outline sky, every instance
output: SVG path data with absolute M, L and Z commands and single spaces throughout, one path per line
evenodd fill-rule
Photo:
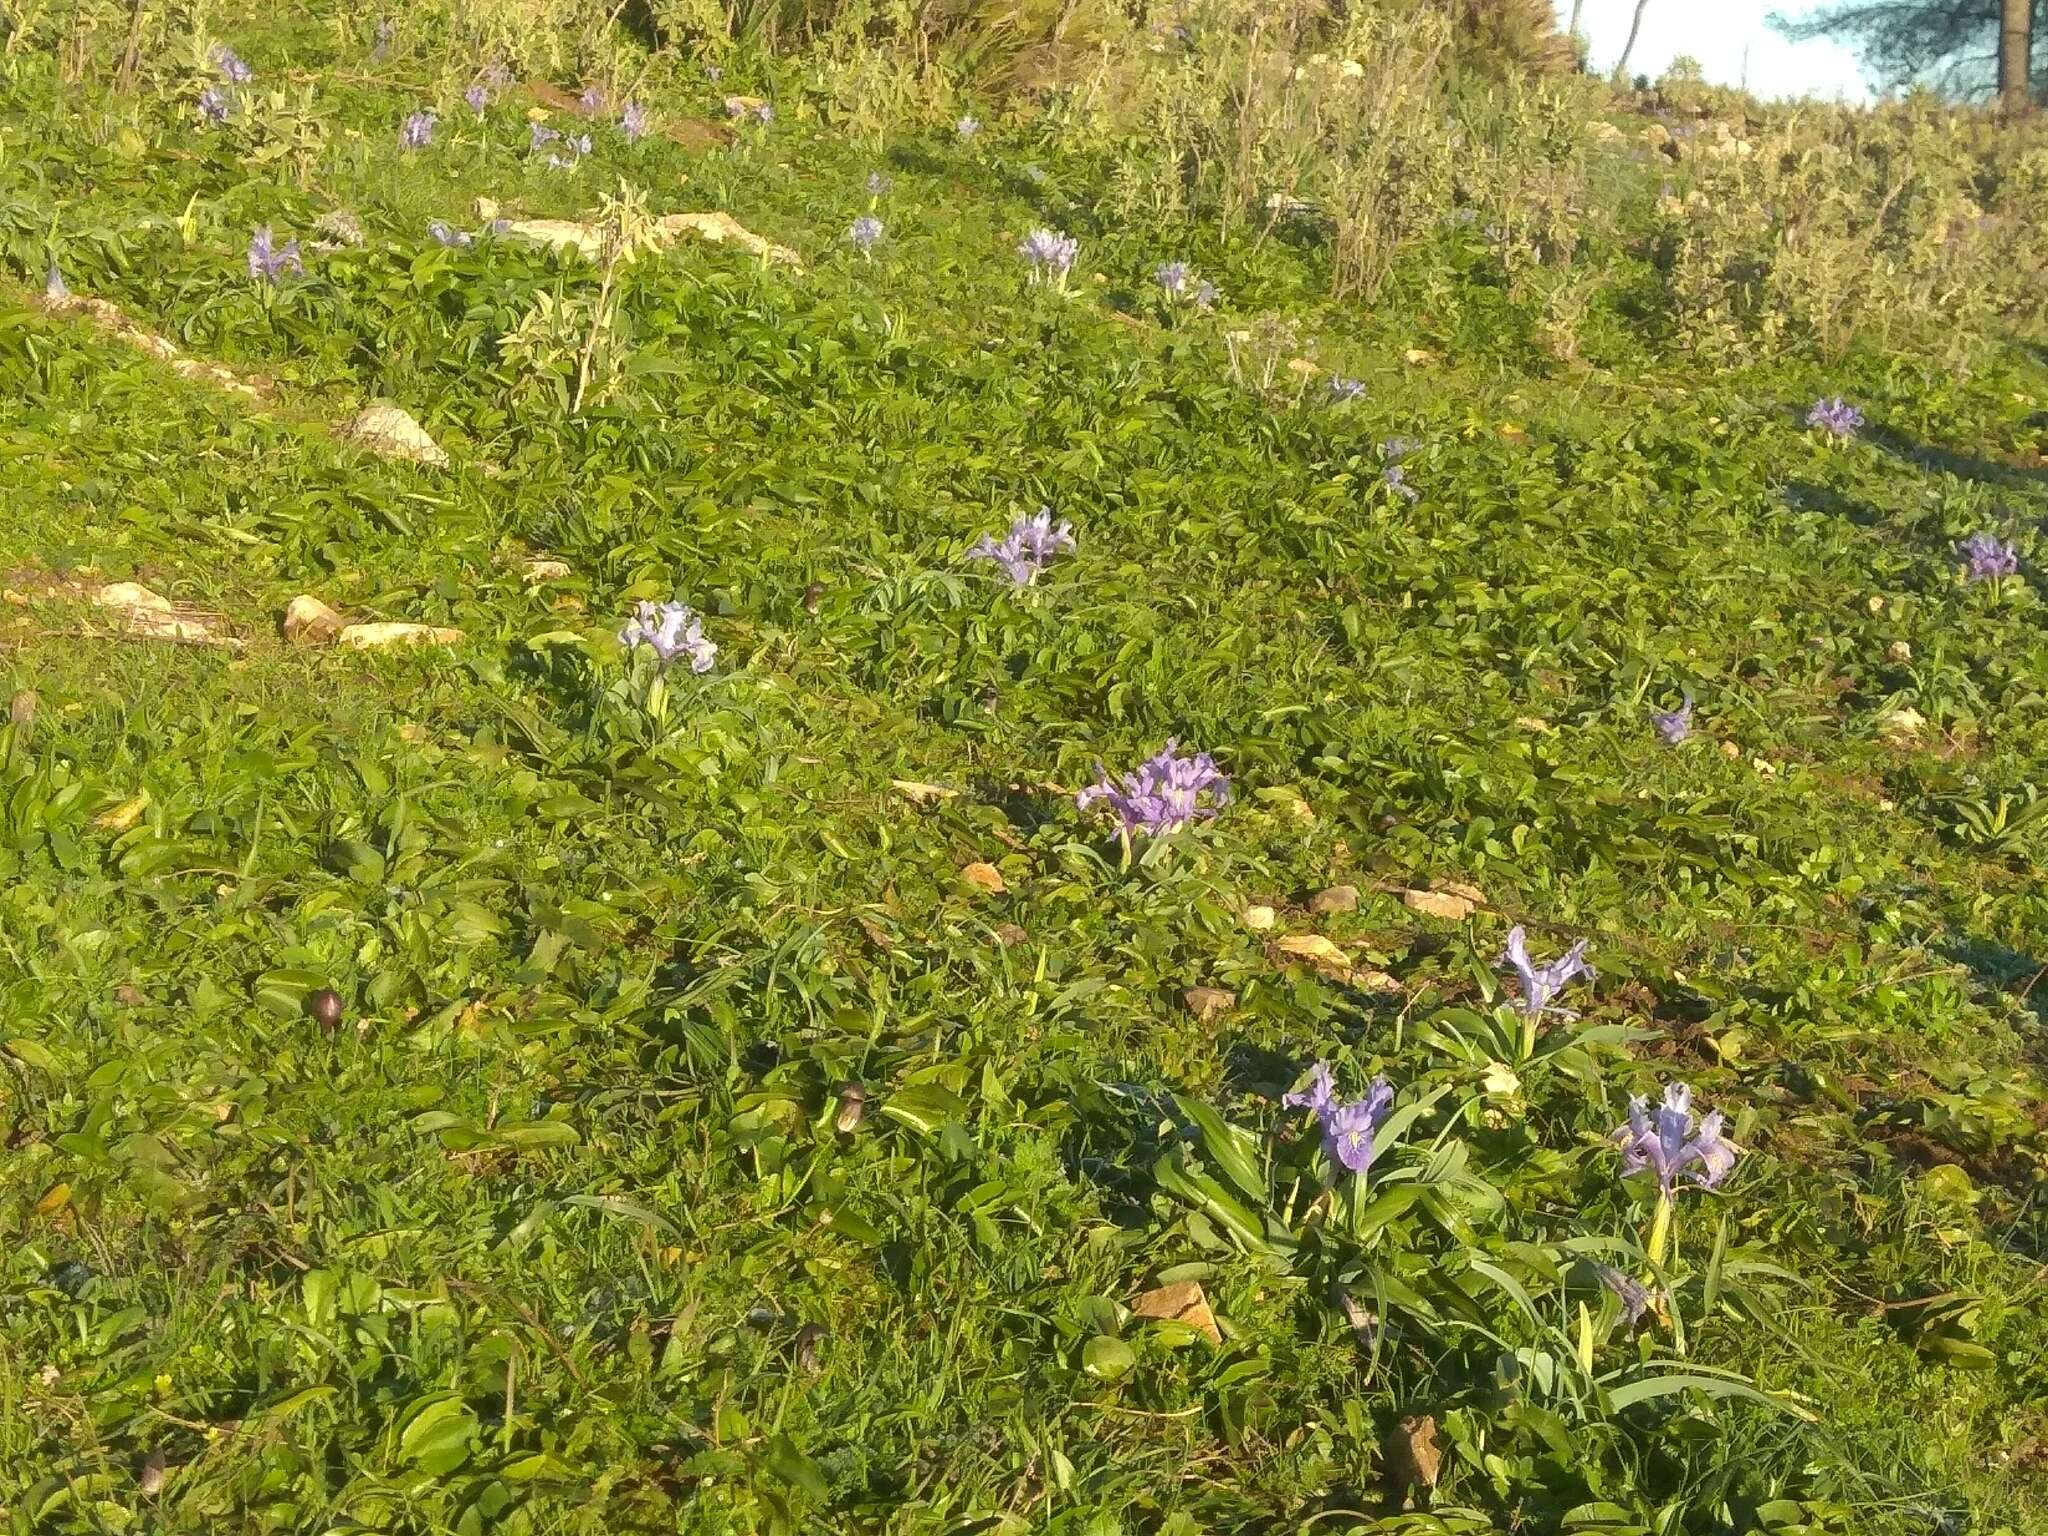
M 1816 8 L 1812 0 L 1647 0 L 1642 27 L 1628 65 L 1630 74 L 1659 75 L 1676 55 L 1689 54 L 1699 62 L 1708 82 L 1742 87 L 1768 98 L 1803 96 L 1865 100 L 1870 94 L 1851 50 L 1830 39 L 1791 44 L 1767 25 L 1772 11 L 1798 16 Z M 1590 42 L 1592 68 L 1597 74 L 1611 70 L 1627 39 L 1636 0 L 1584 0 L 1580 25 Z M 1557 0 L 1561 23 L 1569 19 L 1572 0 Z

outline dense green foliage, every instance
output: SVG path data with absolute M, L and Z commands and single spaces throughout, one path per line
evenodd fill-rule
M 786 75 L 777 118 L 700 149 L 548 113 L 596 145 L 568 171 L 530 150 L 521 88 L 476 115 L 445 95 L 433 144 L 401 154 L 397 133 L 448 63 L 280 28 L 236 35 L 257 74 L 227 125 L 202 123 L 182 64 L 124 94 L 19 57 L 0 114 L 2 674 L 18 705 L 0 735 L 0 1501 L 14 1530 L 1193 1532 L 2020 1533 L 2048 1523 L 2048 1102 L 2039 979 L 2048 957 L 2039 767 L 2048 753 L 2045 359 L 2008 337 L 1959 370 L 1902 347 L 1681 349 L 1666 279 L 1675 194 L 1620 146 L 1595 167 L 1616 224 L 1570 336 L 1486 218 L 1445 219 L 1410 249 L 1371 311 L 1336 303 L 1317 230 L 1113 217 L 1114 160 L 1027 125 L 861 139 L 823 126 Z M 444 249 L 427 220 L 479 229 L 479 195 L 513 218 L 718 209 L 805 257 L 802 271 L 693 242 L 602 264 L 495 236 Z M 1607 1141 L 1632 1095 L 1686 1079 L 1745 1151 L 1727 1183 L 1682 1195 L 1664 1262 L 1644 1252 L 1653 1199 Z M 1237 797 L 1214 822 L 1126 847 L 1071 792 L 1172 738 L 1218 755 Z M 1309 1123 L 1278 1101 L 1322 1057 L 1351 1095 L 1384 1071 L 1401 1105 L 1369 1176 L 1333 1188 Z M 352 614 L 460 627 L 460 644 L 377 654 L 285 643 L 278 617 L 306 591 Z M 718 664 L 651 682 L 614 636 L 635 600 L 674 597 L 703 612 Z M 1496 961 L 1511 921 L 1546 958 L 1585 936 L 1600 976 L 1527 1031 Z M 267 386 L 252 404 L 37 296 L 53 259 L 70 287 Z M 965 552 L 1043 503 L 1080 543 L 1023 591 Z M 238 649 L 125 635 L 93 590 L 132 579 L 186 605 Z M 450 454 L 445 470 L 374 457 L 333 429 L 375 398 L 402 402 Z M 735 63 L 719 87 L 676 69 L 650 107 L 670 127 L 772 79 Z M 1041 223 L 1081 238 L 1071 291 L 1027 283 L 1013 246 Z M 1131 1314 L 1142 1291 L 1199 1282 L 1222 1336 Z M 305 276 L 252 282 L 243 249 L 258 225 L 305 242 Z M 2018 544 L 2018 575 L 1966 583 L 1955 544 L 1985 530 Z M 1628 1327 L 1595 1259 L 1667 1289 L 1664 1316 Z M 1151 273 L 1179 257 L 1222 290 L 1214 314 L 1160 296 Z M 1802 424 L 1813 398 L 1840 392 L 1871 419 L 1847 442 Z M 1695 697 L 1693 739 L 1667 748 L 1648 719 Z M 1382 476 L 1394 437 L 1408 437 L 1412 504 Z M 871 208 L 887 232 L 869 260 L 844 235 Z M 1405 1468 L 1426 1417 L 1443 1465 Z

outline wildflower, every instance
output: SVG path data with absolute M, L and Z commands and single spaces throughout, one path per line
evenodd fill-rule
M 1330 1067 L 1326 1061 L 1318 1060 L 1311 1070 L 1309 1085 L 1306 1089 L 1289 1092 L 1282 1097 L 1283 1106 L 1289 1108 L 1306 1108 L 1320 1117 L 1334 1102 L 1334 1087 Z
M 767 124 L 773 122 L 775 118 L 775 111 L 771 103 L 761 102 L 754 107 L 753 114 L 757 121 L 763 124 Z
M 1362 1177 L 1367 1173 L 1375 1155 L 1374 1134 L 1390 1112 L 1394 1096 L 1392 1087 L 1383 1076 L 1373 1079 L 1365 1098 L 1352 1102 L 1331 1104 L 1320 1113 L 1325 1149 L 1334 1161 L 1348 1171 Z
M 863 255 L 868 255 L 883 236 L 883 223 L 877 218 L 870 215 L 856 218 L 849 231 L 848 238 Z
M 718 647 L 703 635 L 700 617 L 686 604 L 674 600 L 658 605 L 645 601 L 639 602 L 635 616 L 622 627 L 618 639 L 630 649 L 644 646 L 651 650 L 664 668 L 681 656 L 687 655 L 692 672 L 701 674 L 709 671 L 714 663 Z
M 536 152 L 547 145 L 560 140 L 562 136 L 559 131 L 543 123 L 533 122 L 530 126 L 530 136 L 529 147 L 530 151 Z
M 592 153 L 593 143 L 591 136 L 587 134 L 582 134 L 566 140 L 568 145 L 579 157 Z
M 605 96 L 601 88 L 594 84 L 585 88 L 578 98 L 579 106 L 584 113 L 594 115 L 601 112 L 605 105 Z
M 1328 392 L 1332 403 L 1351 403 L 1363 398 L 1366 392 L 1366 386 L 1362 380 L 1332 373 L 1327 382 Z
M 1397 436 L 1383 442 L 1380 446 L 1383 459 L 1390 463 L 1398 463 L 1421 449 L 1421 443 L 1416 439 L 1404 436 Z
M 69 300 L 72 295 L 63 277 L 56 261 L 52 259 L 48 266 L 45 293 L 45 300 L 54 305 L 61 304 Z
M 274 283 L 284 271 L 304 276 L 304 269 L 296 238 L 289 240 L 281 247 L 274 246 L 271 229 L 265 226 L 255 230 L 250 240 L 247 253 L 248 270 L 252 279 Z
M 1085 810 L 1098 800 L 1107 801 L 1125 831 L 1163 835 L 1182 830 L 1191 820 L 1213 818 L 1229 800 L 1230 783 L 1207 752 L 1188 757 L 1177 756 L 1177 741 L 1170 739 L 1160 753 L 1114 782 L 1098 762 L 1098 781 L 1076 795 L 1077 809 Z
M 431 110 L 421 110 L 408 115 L 401 132 L 401 147 L 409 152 L 430 146 L 438 115 Z
M 1852 438 L 1864 424 L 1864 417 L 1859 409 L 1837 396 L 1816 401 L 1805 418 L 1808 426 L 1821 428 L 1837 438 Z
M 705 65 L 705 73 L 707 80 L 713 83 L 719 82 L 722 78 L 722 67 L 715 65 Z
M 1178 299 L 1186 295 L 1192 272 L 1185 261 L 1175 260 L 1160 265 L 1153 273 L 1155 283 L 1171 298 Z
M 1403 497 L 1412 504 L 1420 500 L 1421 492 L 1408 482 L 1404 466 L 1397 461 L 1384 466 L 1382 473 L 1383 484 L 1394 493 Z
M 1734 1167 L 1738 1149 L 1722 1137 L 1723 1115 L 1718 1111 L 1707 1114 L 1694 1132 L 1690 1088 L 1681 1082 L 1666 1086 L 1661 1103 L 1653 1112 L 1643 1096 L 1631 1096 L 1628 1121 L 1610 1136 L 1622 1152 L 1625 1177 L 1647 1170 L 1656 1174 L 1663 1197 L 1673 1196 L 1679 1178 L 1688 1176 L 1704 1188 L 1715 1188 Z
M 955 127 L 956 138 L 963 144 L 975 137 L 981 130 L 981 123 L 971 115 L 964 115 L 957 120 Z
M 1959 550 L 1967 562 L 1966 576 L 1973 581 L 1992 580 L 2013 574 L 2018 570 L 2019 556 L 2016 547 L 1987 532 L 1980 532 L 1961 542 Z
M 373 61 L 380 61 L 386 57 L 395 34 L 395 24 L 388 19 L 380 19 L 376 25 L 373 36 L 373 45 L 370 56 Z
M 968 552 L 968 558 L 993 561 L 1003 566 L 1015 586 L 1030 586 L 1038 573 L 1059 553 L 1073 551 L 1077 546 L 1069 522 L 1063 520 L 1055 527 L 1052 522 L 1050 508 L 1042 506 L 1035 515 L 1017 517 L 1001 542 L 986 534 Z
M 889 180 L 880 171 L 871 171 L 866 178 L 865 184 L 867 192 L 874 197 L 879 197 L 887 191 L 890 185 Z
M 1677 710 L 1668 712 L 1652 712 L 1651 722 L 1657 734 L 1666 745 L 1675 746 L 1682 744 L 1689 738 L 1694 701 L 1688 690 L 1683 694 L 1681 707 Z
M 1624 1310 L 1627 1325 L 1633 1329 L 1644 1314 L 1652 1309 L 1655 1300 L 1654 1293 L 1645 1285 L 1613 1266 L 1595 1262 L 1594 1269 L 1600 1284 L 1618 1299 Z
M 482 70 L 482 79 L 485 84 L 495 89 L 505 89 L 513 83 L 512 71 L 501 61 L 494 61 Z
M 622 109 L 619 120 L 621 128 L 629 143 L 638 142 L 647 132 L 648 124 L 646 110 L 636 101 L 628 101 Z
M 1219 300 L 1219 292 L 1214 282 L 1204 279 L 1197 287 L 1193 301 L 1197 308 L 1204 310 L 1212 309 Z
M 1030 276 L 1033 283 L 1049 278 L 1063 286 L 1078 254 L 1078 242 L 1076 238 L 1048 228 L 1039 228 L 1030 232 L 1016 247 L 1018 254 L 1030 269 Z
M 224 79 L 233 84 L 245 84 L 253 80 L 253 69 L 237 55 L 233 49 L 224 44 L 217 44 L 211 51 L 212 60 Z
M 428 231 L 431 237 L 442 246 L 454 249 L 469 248 L 473 243 L 473 237 L 467 233 L 454 228 L 443 220 L 436 219 L 429 222 Z
M 1526 949 L 1524 927 L 1518 923 L 1510 929 L 1501 963 L 1508 965 L 1516 972 L 1522 984 L 1523 996 L 1516 1006 L 1527 1017 L 1533 1019 L 1551 1010 L 1551 1000 L 1576 976 L 1592 977 L 1595 973 L 1583 959 L 1589 942 L 1581 939 L 1563 956 L 1541 967 L 1532 964 Z
M 200 94 L 198 106 L 203 117 L 216 124 L 223 123 L 230 117 L 232 109 L 232 98 L 225 92 L 216 87 L 208 87 Z
M 479 81 L 467 88 L 464 94 L 464 100 L 476 116 L 482 117 L 491 99 L 489 90 L 485 84 Z

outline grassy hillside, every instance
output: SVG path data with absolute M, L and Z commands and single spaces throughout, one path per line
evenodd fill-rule
M 0 676 L 14 704 L 0 735 L 0 1503 L 14 1531 L 499 1531 L 2015 1533 L 2048 1526 L 2048 1045 L 2044 1045 L 2048 356 L 2037 342 L 2048 151 L 1934 111 L 1768 115 L 1693 90 L 1609 103 L 1581 83 L 1485 86 L 1424 20 L 1350 37 L 1441 71 L 1398 100 L 1340 50 L 1226 76 L 1231 40 L 1171 32 L 1035 95 L 976 95 L 1023 74 L 823 40 L 786 57 L 619 28 L 594 55 L 539 35 L 177 12 L 124 69 L 125 9 L 9 52 L 0 111 Z M 1149 836 L 1076 793 L 1177 743 L 1229 777 L 1186 827 Z M 1613 1134 L 1674 1083 L 1726 1120 L 1664 1201 Z M 699 615 L 709 666 L 620 643 L 637 604 L 681 600 Z M 1043 507 L 1074 536 L 1026 586 L 976 549 Z M 423 644 L 363 648 L 284 618 L 302 595 L 351 620 L 429 625 Z M 1502 950 L 1517 925 L 1538 965 L 1583 942 L 1589 964 L 1540 1015 Z M 384 452 L 348 428 L 375 401 L 410 412 L 446 462 Z M 1324 1061 L 1363 1141 L 1297 1103 Z M 1040 228 L 1079 242 L 1067 274 L 1018 254 Z M 1862 414 L 1843 436 L 1807 421 L 1824 396 Z

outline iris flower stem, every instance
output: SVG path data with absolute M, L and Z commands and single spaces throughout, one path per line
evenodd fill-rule
M 1669 1243 L 1674 1207 L 1674 1202 L 1669 1192 L 1660 1190 L 1645 1246 L 1650 1265 L 1660 1271 L 1664 1266 Z

